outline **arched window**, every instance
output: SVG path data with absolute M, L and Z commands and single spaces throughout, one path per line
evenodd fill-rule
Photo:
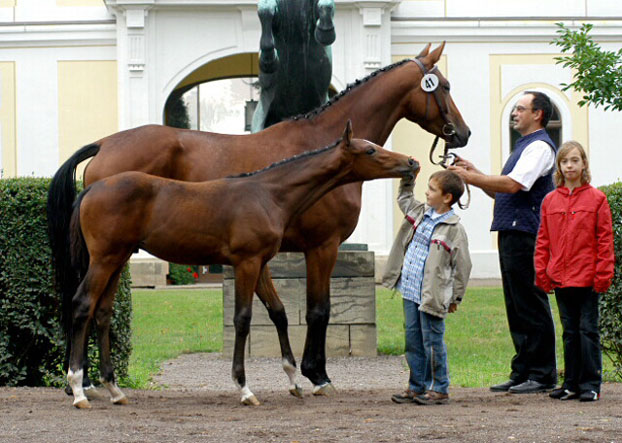
M 560 112 L 557 106 L 552 101 L 552 106 L 553 110 L 552 115 L 546 127 L 547 132 L 557 147 L 561 146 L 562 140 L 562 120 Z M 521 134 L 513 129 L 512 120 L 512 116 L 510 112 L 508 123 L 510 135 L 510 150 L 513 150 L 516 142 L 521 136 Z

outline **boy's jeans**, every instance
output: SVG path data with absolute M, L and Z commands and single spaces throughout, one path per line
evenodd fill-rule
M 442 393 L 448 393 L 449 382 L 446 347 L 443 340 L 445 328 L 444 319 L 420 312 L 418 303 L 403 299 L 405 322 L 405 356 L 410 369 L 409 388 L 415 392 L 423 392 L 430 390 Z

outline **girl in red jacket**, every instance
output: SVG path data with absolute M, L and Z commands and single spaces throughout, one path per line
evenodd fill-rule
M 602 357 L 600 345 L 598 306 L 599 293 L 605 292 L 609 287 L 614 274 L 614 249 L 611 211 L 605 194 L 589 184 L 591 177 L 587 158 L 583 147 L 577 142 L 571 141 L 563 144 L 557 154 L 555 180 L 557 188 L 544 198 L 541 208 L 541 220 L 535 250 L 536 285 L 548 292 L 554 289 L 563 328 L 565 375 L 564 384 L 550 393 L 550 397 L 563 400 L 578 398 L 582 401 L 597 401 L 600 396 Z

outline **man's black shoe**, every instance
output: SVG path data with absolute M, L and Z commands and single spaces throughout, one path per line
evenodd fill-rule
M 520 384 L 522 382 L 519 382 L 511 379 L 501 384 L 494 385 L 490 387 L 490 390 L 494 392 L 506 392 L 512 387 Z
M 540 392 L 544 392 L 552 390 L 556 386 L 553 384 L 545 384 L 532 380 L 527 380 L 527 381 L 515 386 L 509 388 L 508 392 L 515 394 L 536 393 Z

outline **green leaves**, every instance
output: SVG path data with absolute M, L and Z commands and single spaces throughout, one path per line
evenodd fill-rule
M 55 292 L 50 248 L 47 235 L 46 202 L 50 179 L 30 178 L 0 179 L 0 385 L 16 386 L 21 385 L 39 386 L 52 384 L 64 386 L 64 375 L 61 371 L 65 348 L 65 343 L 60 318 L 60 295 Z M 129 273 L 125 270 L 115 304 L 115 315 L 113 319 L 113 358 L 118 376 L 126 376 L 131 347 L 130 339 L 131 299 L 129 285 Z M 98 359 L 92 360 L 91 378 L 97 380 Z
M 598 188 L 607 195 L 613 218 L 615 261 L 615 272 L 612 285 L 607 292 L 600 297 L 600 331 L 603 350 L 608 358 L 613 362 L 615 375 L 618 379 L 622 380 L 622 308 L 622 254 L 622 181 Z
M 584 95 L 578 103 L 580 107 L 590 103 L 596 107 L 603 106 L 605 110 L 622 110 L 622 48 L 616 52 L 602 50 L 592 39 L 588 34 L 593 28 L 593 24 L 583 24 L 578 31 L 572 31 L 562 23 L 556 23 L 559 28 L 557 32 L 558 36 L 552 43 L 560 47 L 562 53 L 570 53 L 554 59 L 564 67 L 569 67 L 573 69 L 573 82 L 569 84 L 562 84 L 562 89 L 567 90 L 571 88 Z

